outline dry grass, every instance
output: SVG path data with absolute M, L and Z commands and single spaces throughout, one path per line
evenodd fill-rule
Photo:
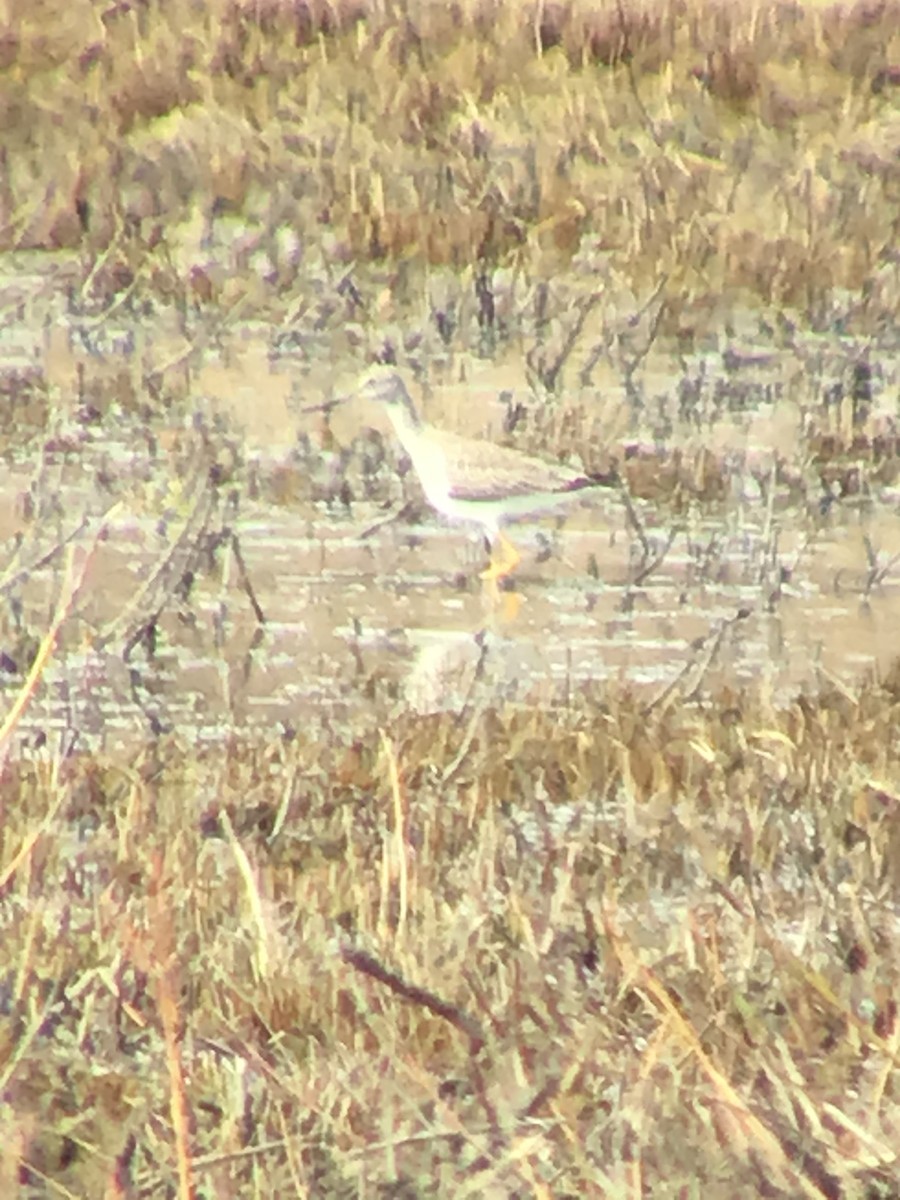
M 894 1195 L 897 1176 L 897 899 L 900 810 L 897 683 L 892 680 L 775 711 L 751 695 L 716 695 L 694 710 L 647 711 L 629 695 L 583 695 L 566 709 L 475 713 L 470 722 L 400 717 L 387 732 L 355 730 L 198 752 L 173 738 L 129 761 L 47 759 L 8 772 L 4 792 L 4 1175 L 7 1195 L 79 1194 L 168 1195 L 193 1175 L 200 1194 L 359 1195 L 682 1195 Z
M 505 279 L 557 282 L 552 311 L 564 314 L 578 296 L 629 289 L 640 296 L 662 285 L 665 331 L 690 342 L 734 303 L 792 306 L 822 326 L 839 315 L 870 332 L 895 313 L 897 295 L 896 159 L 900 133 L 896 112 L 900 18 L 894 5 L 853 4 L 565 3 L 471 0 L 451 6 L 250 0 L 31 3 L 11 0 L 0 36 L 6 68 L 0 118 L 5 131 L 0 246 L 71 248 L 81 262 L 74 295 L 96 310 L 138 299 L 261 309 L 300 324 L 340 312 L 341 320 L 391 317 L 426 286 L 451 292 L 433 314 L 447 337 L 472 322 L 493 338 L 514 336 L 535 317 Z M 338 289 L 342 266 L 356 278 L 353 296 Z
M 900 675 L 775 705 L 754 689 L 662 701 L 598 687 L 561 705 L 424 717 L 398 711 L 371 679 L 371 718 L 260 741 L 234 730 L 213 750 L 176 736 L 154 737 L 132 754 L 12 753 L 14 728 L 64 637 L 79 567 L 70 556 L 62 595 L 46 629 L 19 629 L 21 687 L 0 731 L 0 1194 L 7 1196 L 639 1197 L 893 1197 L 900 1191 L 897 1000 L 900 966 Z M 0 248 L 51 254 L 69 314 L 96 332 L 176 310 L 185 337 L 236 316 L 263 315 L 301 344 L 344 354 L 521 349 L 535 381 L 551 392 L 608 358 L 629 384 L 657 339 L 687 354 L 746 309 L 771 320 L 777 344 L 793 349 L 798 325 L 889 343 L 897 309 L 900 9 L 890 4 L 569 3 L 462 0 L 453 5 L 271 0 L 9 1 L 0 11 Z M 108 631 L 127 647 L 225 540 L 246 477 L 231 439 L 199 426 L 160 446 L 169 411 L 192 408 L 190 377 L 172 348 L 135 353 L 131 370 L 96 364 L 63 399 L 71 443 L 58 440 L 60 398 L 36 366 L 9 365 L 0 376 L 0 450 L 8 460 L 40 443 L 38 486 L 22 501 L 23 559 L 5 567 L 2 596 L 59 516 L 64 472 L 91 472 L 99 509 L 160 482 L 178 492 L 156 594 L 140 594 Z M 823 380 L 798 384 L 803 443 L 759 482 L 802 505 L 897 483 L 897 431 L 869 418 L 866 362 L 849 348 L 841 361 L 845 421 L 822 409 Z M 727 502 L 728 456 L 634 444 L 621 461 L 631 494 L 680 507 Z M 516 444 L 568 456 L 593 445 L 597 419 L 588 410 L 546 407 Z M 102 456 L 102 430 L 146 442 L 146 479 Z M 319 498 L 314 451 L 298 468 L 300 494 Z

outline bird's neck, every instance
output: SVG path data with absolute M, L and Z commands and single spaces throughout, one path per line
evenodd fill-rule
M 421 428 L 421 423 L 414 411 L 402 404 L 391 404 L 388 409 L 389 416 L 395 431 L 400 441 L 405 445 L 408 438 L 416 433 Z

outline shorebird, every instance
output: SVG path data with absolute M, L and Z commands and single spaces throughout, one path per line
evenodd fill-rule
M 421 419 L 399 372 L 388 367 L 378 365 L 365 374 L 354 394 L 382 405 L 419 478 L 428 501 L 435 510 L 449 518 L 481 525 L 492 545 L 492 562 L 481 577 L 494 585 L 513 571 L 522 559 L 519 551 L 504 535 L 501 528 L 508 523 L 544 513 L 582 497 L 587 490 L 616 483 L 616 474 L 593 476 L 558 463 L 549 462 L 485 440 L 466 437 L 432 427 Z

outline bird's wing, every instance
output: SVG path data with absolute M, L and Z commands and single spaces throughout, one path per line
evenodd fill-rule
M 445 462 L 449 494 L 452 499 L 474 501 L 495 499 L 500 496 L 521 496 L 544 493 L 564 493 L 591 486 L 593 482 L 590 477 L 563 465 L 531 457 L 511 448 L 442 432 L 440 436 Z
M 494 479 L 468 483 L 459 483 L 451 487 L 449 494 L 451 499 L 477 502 L 494 500 L 504 497 L 520 497 L 544 495 L 561 495 L 575 492 L 594 486 L 594 481 L 587 477 L 582 476 L 562 483 L 550 484 L 545 473 L 527 479 L 521 474 L 515 478 L 497 475 Z

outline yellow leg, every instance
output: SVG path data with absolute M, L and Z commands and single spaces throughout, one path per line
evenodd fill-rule
M 485 581 L 496 583 L 510 574 L 521 561 L 521 555 L 517 549 L 502 533 L 498 531 L 497 540 L 497 549 L 502 552 L 502 557 L 493 560 L 489 568 L 481 574 Z
M 501 625 L 511 623 L 516 620 L 520 612 L 523 598 L 520 593 L 513 590 L 502 590 L 498 587 L 497 578 L 487 576 L 484 580 L 484 595 L 491 614 L 491 621 L 497 620 Z
M 499 581 L 509 576 L 521 561 L 521 555 L 517 549 L 503 534 L 498 532 L 497 541 L 498 556 L 492 560 L 490 567 L 482 573 L 486 595 L 493 605 L 498 608 L 501 622 L 512 622 L 518 615 L 521 604 L 521 596 L 513 591 L 500 591 Z

